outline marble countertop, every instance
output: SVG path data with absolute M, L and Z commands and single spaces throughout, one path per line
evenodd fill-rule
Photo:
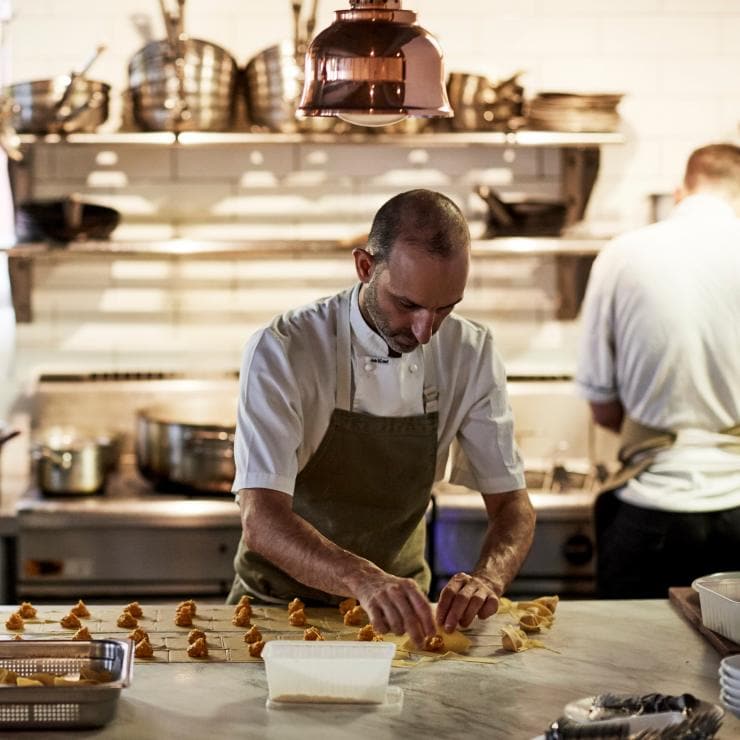
M 563 601 L 558 607 L 555 624 L 544 641 L 557 652 L 539 649 L 507 655 L 495 664 L 441 661 L 411 668 L 393 668 L 390 683 L 403 689 L 404 700 L 401 712 L 370 712 L 358 707 L 308 707 L 266 710 L 267 685 L 262 664 L 136 664 L 132 686 L 122 692 L 116 718 L 103 729 L 86 732 L 54 731 L 54 738 L 156 739 L 173 737 L 217 740 L 236 737 L 284 740 L 345 740 L 349 738 L 479 738 L 524 739 L 539 736 L 569 701 L 608 691 L 631 694 L 689 692 L 708 702 L 719 703 L 717 672 L 720 657 L 674 610 L 668 601 Z M 725 740 L 740 737 L 740 720 L 726 713 L 718 738 Z M 24 740 L 50 737 L 49 733 L 23 732 Z

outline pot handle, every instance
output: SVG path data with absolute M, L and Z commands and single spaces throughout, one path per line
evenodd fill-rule
M 0 433 L 0 448 L 3 444 L 17 436 L 21 433 L 19 430 L 10 430 L 12 431 Z
M 477 185 L 475 191 L 486 203 L 489 208 L 490 215 L 501 227 L 511 227 L 514 222 L 512 215 L 507 206 L 498 196 L 493 189 L 485 185 Z
M 197 434 L 185 434 L 183 438 L 183 446 L 188 450 L 196 450 L 211 446 L 221 445 L 222 443 L 227 442 L 233 445 L 235 434 L 232 432 L 199 430 Z
M 87 110 L 94 110 L 102 106 L 105 101 L 106 95 L 99 91 L 95 91 L 86 99 L 84 103 L 73 110 L 65 107 L 63 116 L 61 109 L 58 113 L 57 119 L 54 124 L 54 128 L 58 131 L 66 133 L 67 125 Z
M 70 470 L 72 463 L 72 455 L 68 452 L 59 453 L 47 447 L 42 447 L 37 454 L 39 459 L 48 459 L 54 466 L 62 468 L 64 470 Z
M 61 121 L 65 121 L 72 115 L 67 105 L 67 101 L 77 81 L 85 78 L 85 76 L 94 63 L 106 48 L 106 45 L 99 45 L 91 56 L 84 65 L 80 72 L 72 72 L 68 83 L 60 99 L 54 106 L 54 113 L 58 123 Z

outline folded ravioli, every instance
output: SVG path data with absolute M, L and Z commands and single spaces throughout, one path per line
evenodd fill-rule
M 441 638 L 443 645 L 441 649 L 433 651 L 439 653 L 454 652 L 460 654 L 466 654 L 471 645 L 470 639 L 457 629 L 451 633 L 447 633 L 441 626 L 436 625 L 436 635 Z M 417 652 L 424 649 L 418 647 L 410 637 L 407 635 L 400 647 L 405 650 Z

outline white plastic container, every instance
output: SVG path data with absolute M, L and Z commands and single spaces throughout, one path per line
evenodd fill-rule
M 703 625 L 708 628 L 735 642 L 740 643 L 740 572 L 725 572 L 713 574 L 696 579 L 691 585 L 699 594 Z
M 395 652 L 395 644 L 382 642 L 318 641 L 314 642 L 285 640 L 267 642 L 262 653 L 265 665 L 269 692 L 268 703 L 357 703 L 380 704 L 386 700 L 390 671 L 390 664 Z

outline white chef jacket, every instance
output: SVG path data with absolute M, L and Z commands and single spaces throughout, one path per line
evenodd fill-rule
M 285 313 L 251 337 L 245 349 L 241 371 L 235 450 L 236 472 L 233 491 L 245 488 L 270 488 L 293 495 L 296 476 L 320 446 L 336 403 L 336 321 L 339 304 L 337 295 Z M 439 396 L 438 445 L 435 480 L 443 479 L 451 443 L 457 440 L 450 481 L 487 493 L 503 492 L 525 488 L 522 462 L 513 437 L 513 420 L 505 383 L 505 371 L 487 328 L 451 313 L 432 338 L 428 348 L 436 363 Z M 350 315 L 353 379 L 352 411 L 382 416 L 409 416 L 423 413 L 424 354 L 420 348 L 399 357 L 389 357 L 387 345 L 366 323 L 359 309 L 359 284 L 352 290 Z
M 738 443 L 738 438 L 717 433 L 740 422 L 740 223 L 727 201 L 702 192 L 681 200 L 668 219 L 617 238 L 604 248 L 594 263 L 582 310 L 582 335 L 576 379 L 577 390 L 586 400 L 601 403 L 619 399 L 628 415 L 646 426 L 679 433 L 674 447 L 660 452 L 651 467 L 616 493 L 622 500 L 638 506 L 674 511 L 715 511 L 740 506 L 740 456 L 718 446 L 722 441 Z

